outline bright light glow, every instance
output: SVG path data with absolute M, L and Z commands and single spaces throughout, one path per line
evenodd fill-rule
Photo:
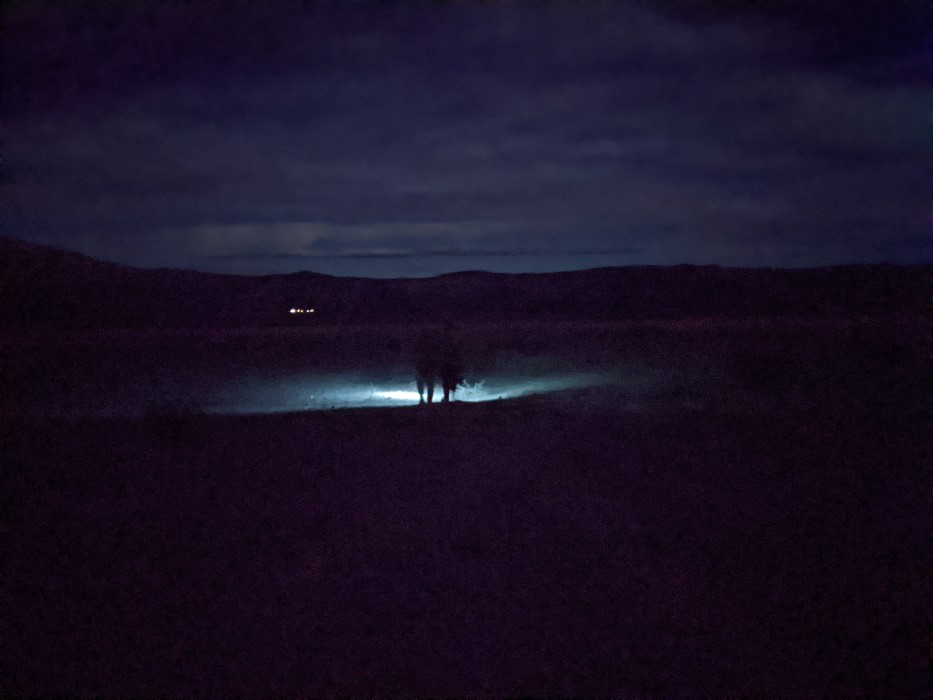
M 202 408 L 211 413 L 271 413 L 340 408 L 414 406 L 421 400 L 408 373 L 377 379 L 358 374 L 342 374 L 316 374 L 273 377 L 243 377 L 218 387 L 203 398 Z M 491 377 L 465 387 L 458 387 L 450 399 L 456 402 L 485 402 L 551 392 L 612 384 L 618 379 L 608 374 L 571 374 L 571 375 Z M 433 395 L 433 403 L 440 403 L 444 395 L 439 385 Z
M 397 401 L 419 401 L 420 399 L 419 394 L 415 391 L 391 390 L 393 391 L 378 391 L 374 392 L 375 397 L 389 399 Z
M 296 313 L 296 309 L 295 308 L 291 308 L 289 312 L 293 314 Z

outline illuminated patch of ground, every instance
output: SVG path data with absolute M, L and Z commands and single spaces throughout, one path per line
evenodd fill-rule
M 338 408 L 399 406 L 419 403 L 419 396 L 411 381 L 398 377 L 387 380 L 368 381 L 363 377 L 333 375 L 329 376 L 303 376 L 279 378 L 246 378 L 229 383 L 217 390 L 204 404 L 204 410 L 213 413 L 269 413 Z M 617 379 L 610 374 L 588 373 L 541 377 L 491 378 L 457 388 L 453 401 L 481 402 L 613 384 Z M 433 397 L 436 403 L 443 395 L 438 386 Z

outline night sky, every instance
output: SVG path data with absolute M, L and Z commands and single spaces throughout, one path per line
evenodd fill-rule
M 636 264 L 716 264 L 732 266 L 808 266 L 855 262 L 922 262 L 930 259 L 930 118 L 933 54 L 930 4 L 924 0 L 730 2 L 690 0 L 623 2 L 232 2 L 56 2 L 11 0 L 4 4 L 2 234 L 143 267 L 176 267 L 251 274 L 307 270 L 353 276 L 423 276 L 458 270 L 547 271 Z

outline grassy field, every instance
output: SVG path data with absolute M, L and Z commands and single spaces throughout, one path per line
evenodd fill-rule
M 461 339 L 479 374 L 520 367 L 633 366 L 663 372 L 666 380 L 634 397 L 617 388 L 595 388 L 477 404 L 326 411 L 264 416 L 212 416 L 178 407 L 138 418 L 49 420 L 9 411 L 3 425 L 4 453 L 2 531 L 4 694 L 610 695 L 621 697 L 917 697 L 928 693 L 928 584 L 929 344 L 921 320 L 875 319 L 715 321 L 466 328 Z M 411 329 L 377 326 L 327 330 L 220 334 L 188 340 L 114 334 L 50 342 L 20 338 L 12 355 L 23 395 L 57 366 L 58 382 L 120 362 L 259 362 L 274 351 L 281 366 L 332 362 L 335 367 L 404 362 Z

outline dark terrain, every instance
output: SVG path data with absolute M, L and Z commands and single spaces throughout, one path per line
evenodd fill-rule
M 311 275 L 253 278 L 135 270 L 7 241 L 3 250 L 4 376 L 0 521 L 2 685 L 4 695 L 573 695 L 634 697 L 929 697 L 929 331 L 924 316 L 930 268 L 870 266 L 808 270 L 724 270 L 717 268 L 638 268 L 534 276 L 467 274 L 422 280 L 346 280 Z M 611 368 L 617 375 L 649 378 L 491 402 L 237 416 L 211 415 L 168 394 L 143 415 L 103 418 L 63 413 L 52 397 L 83 381 L 122 383 L 138 365 L 185 380 L 221 366 L 267 366 L 283 375 L 305 366 L 345 373 L 405 364 L 415 333 L 459 318 L 453 330 L 477 376 Z M 282 311 L 299 303 L 316 305 L 322 316 L 297 322 Z M 223 299 L 239 300 L 217 315 L 192 309 L 217 308 Z
M 213 274 L 179 270 L 141 270 L 0 237 L 0 328 L 17 329 L 208 328 L 273 327 L 307 323 L 313 319 L 288 315 L 289 307 L 316 307 L 313 324 L 320 324 L 476 322 L 531 320 L 560 321 L 603 321 L 702 318 L 796 318 L 890 314 L 926 314 L 931 266 L 856 265 L 810 269 L 749 269 L 697 266 L 604 268 L 571 272 L 517 275 L 467 271 L 423 279 L 367 279 L 334 277 L 310 272 L 258 277 Z

